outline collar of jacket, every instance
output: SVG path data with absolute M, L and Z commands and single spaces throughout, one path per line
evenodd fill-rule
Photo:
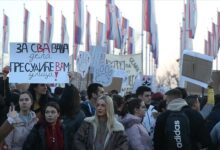
M 180 111 L 183 107 L 188 105 L 186 101 L 185 100 L 181 98 L 176 98 L 178 99 L 171 100 L 167 105 L 167 110 L 174 111 Z

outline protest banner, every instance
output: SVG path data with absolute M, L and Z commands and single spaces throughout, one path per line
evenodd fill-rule
M 90 71 L 92 74 L 93 72 L 93 71 L 95 67 L 100 65 L 101 64 L 105 64 L 106 60 L 106 54 L 105 56 L 106 52 L 106 48 L 101 46 L 91 46 L 91 50 L 89 51 L 91 58 L 90 68 L 91 66 Z
M 209 56 L 195 52 L 189 50 L 185 50 L 184 49 L 182 58 L 180 62 L 181 64 L 181 66 L 180 71 L 181 69 L 180 78 L 180 86 L 182 87 L 186 86 L 183 84 L 186 82 L 190 82 L 194 84 L 196 84 L 202 87 L 207 88 L 208 84 L 210 81 L 212 69 L 212 64 L 213 58 Z
M 106 87 L 107 86 L 109 86 L 111 84 L 112 80 L 113 72 L 113 68 L 110 66 L 112 65 L 102 64 L 94 68 L 93 81 L 95 83 L 99 83 Z
M 43 43 L 45 44 L 33 43 L 10 43 L 10 65 L 9 82 L 12 83 L 68 83 L 69 81 L 68 74 L 70 65 L 68 60 L 69 54 L 69 48 L 68 44 L 57 44 L 55 43 L 51 44 Z
M 136 77 L 141 71 L 142 69 L 141 54 L 123 55 L 118 55 L 106 54 L 106 63 L 111 65 L 114 69 L 125 70 L 127 72 L 128 76 L 127 80 L 128 84 L 127 88 L 131 90 L 133 87 Z
M 89 52 L 86 51 L 82 52 L 84 51 L 79 51 L 79 54 L 78 54 L 76 62 L 77 66 L 77 72 L 81 74 L 82 78 L 86 78 L 85 77 L 88 72 L 88 71 L 90 64 L 90 60 L 91 60 Z
M 119 93 L 121 91 L 123 79 L 122 78 L 114 77 L 113 76 L 111 84 L 109 86 L 105 87 L 104 88 L 105 92 L 109 92 L 113 90 L 117 90 Z

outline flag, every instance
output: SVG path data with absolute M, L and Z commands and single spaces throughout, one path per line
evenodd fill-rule
M 50 43 L 52 42 L 53 32 L 53 22 L 54 16 L 53 18 L 54 13 L 53 6 L 51 4 L 47 3 L 47 10 L 46 25 L 46 43 Z
M 150 27 L 151 13 L 151 2 L 150 4 L 151 0 L 144 0 L 142 1 L 143 3 L 143 13 L 142 11 L 143 15 L 143 27 L 144 31 L 149 32 L 150 32 Z
M 121 52 L 125 54 L 126 41 L 127 41 L 128 36 L 128 32 L 129 22 L 126 18 L 122 17 L 122 30 L 121 28 L 122 32 L 122 39 L 121 37 L 122 43 L 122 49 L 121 47 L 122 51 L 125 50 L 123 51 L 125 52 Z
M 134 29 L 131 27 L 129 27 L 128 34 L 128 44 L 127 53 L 130 54 L 134 54 L 135 50 L 135 48 L 134 50 L 135 46 L 134 43 L 135 45 L 134 40 Z
M 9 33 L 9 19 L 7 15 L 5 14 L 3 14 L 3 36 L 2 47 L 3 53 L 8 53 L 8 47 Z
M 29 12 L 25 7 L 24 10 L 24 20 L 23 33 L 23 42 L 27 42 L 28 32 L 29 17 Z
M 115 34 L 114 36 L 115 29 L 115 25 L 114 27 L 115 21 L 115 7 L 114 0 L 106 0 L 106 39 L 109 40 L 114 40 Z
M 96 41 L 96 45 L 104 46 L 105 42 L 104 44 L 105 40 L 105 25 L 101 22 L 97 20 L 97 30 Z
M 61 16 L 61 44 L 65 44 L 63 43 L 68 44 L 69 42 L 69 38 L 67 29 L 66 20 L 66 19 L 62 13 Z
M 213 33 L 212 39 L 213 43 L 212 41 L 213 53 L 214 59 L 217 55 L 218 51 L 218 33 L 217 29 L 218 29 L 216 24 L 214 23 L 212 23 L 212 35 Z
M 40 25 L 39 38 L 39 43 L 44 43 L 44 33 L 45 23 L 40 17 Z
M 213 56 L 213 53 L 212 44 L 213 46 L 212 41 L 213 41 L 212 38 L 212 34 L 209 30 L 208 32 L 208 54 L 209 56 Z
M 206 39 L 204 42 L 204 52 L 207 56 L 208 54 L 208 41 Z
M 218 51 L 220 47 L 220 12 L 218 10 L 217 15 L 217 19 L 218 31 L 217 29 L 218 33 Z
M 90 20 L 91 16 L 89 12 L 87 10 L 87 14 L 86 27 L 86 33 L 85 46 L 85 50 L 88 51 L 90 50 L 91 42 L 91 37 L 90 24 Z
M 119 9 L 116 5 L 115 7 L 115 16 L 116 18 L 114 24 L 115 22 L 114 26 L 115 24 L 115 30 L 116 28 L 115 32 L 114 45 L 115 48 L 121 49 L 122 48 L 121 45 L 122 47 L 121 34 L 121 17 Z
M 83 38 L 82 40 L 84 29 L 84 0 L 75 0 L 74 3 L 74 11 L 75 9 L 74 18 L 74 43 L 77 44 L 82 44 L 82 42 Z

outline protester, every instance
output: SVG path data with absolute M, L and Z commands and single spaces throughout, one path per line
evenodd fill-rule
M 151 138 L 153 139 L 154 130 L 156 118 L 157 111 L 155 110 L 154 106 L 150 105 L 151 101 L 151 89 L 149 87 L 145 86 L 141 86 L 137 88 L 136 93 L 136 94 L 139 99 L 143 100 L 146 106 L 146 108 L 145 115 L 143 120 L 143 124 Z
M 76 150 L 93 150 L 91 149 L 100 150 L 111 150 L 120 149 L 127 150 L 128 148 L 127 138 L 124 132 L 124 128 L 122 124 L 117 121 L 114 115 L 113 101 L 112 101 L 111 97 L 107 96 L 103 96 L 99 98 L 98 99 L 96 105 L 96 111 L 95 116 L 86 118 L 76 134 L 75 137 L 74 143 L 76 147 Z
M 126 134 L 128 136 L 129 148 L 131 150 L 151 150 L 153 149 L 152 140 L 148 134 L 146 130 L 142 124 L 142 120 L 145 114 L 145 110 L 146 108 L 145 103 L 141 100 L 137 98 L 131 98 L 125 105 L 125 106 L 127 109 L 128 113 L 121 119 L 121 123 L 124 125 Z
M 64 132 L 63 126 L 62 126 L 59 118 L 60 114 L 60 109 L 59 105 L 55 102 L 48 102 L 45 107 L 45 109 L 43 112 L 42 120 L 40 121 L 34 126 L 23 145 L 23 150 L 67 150 L 64 146 L 64 145 L 68 145 Z
M 195 110 L 199 112 L 200 112 L 200 103 L 197 95 L 189 95 L 191 96 L 187 96 L 185 99 L 187 103 L 189 106 L 190 107 Z
M 219 150 L 220 148 L 220 120 L 212 129 L 210 133 L 211 138 L 214 145 L 214 148 L 217 150 Z
M 68 150 L 72 149 L 73 145 L 73 139 L 76 132 L 85 118 L 85 114 L 80 109 L 80 94 L 78 90 L 75 86 L 66 84 L 61 98 L 59 102 L 60 103 L 61 111 L 61 115 L 62 123 L 64 126 L 64 132 L 68 145 L 65 145 L 65 149 L 69 149 Z
M 87 90 L 88 100 L 87 100 L 82 103 L 81 104 L 81 108 L 85 114 L 86 116 L 87 117 L 94 116 L 95 112 L 95 107 L 98 96 L 99 97 L 103 95 L 104 95 L 104 89 L 102 85 L 98 83 L 92 83 L 88 86 Z
M 121 115 L 125 102 L 122 96 L 115 94 L 111 96 L 113 97 L 112 98 L 114 107 L 114 112 L 117 119 L 119 119 L 119 118 Z
M 177 149 L 176 146 L 183 149 L 184 150 L 198 150 L 201 148 L 197 145 L 201 145 L 203 149 L 204 148 L 211 147 L 211 140 L 208 131 L 205 126 L 205 122 L 200 113 L 190 108 L 184 99 L 182 99 L 182 93 L 177 89 L 173 89 L 165 93 L 166 97 L 167 105 L 167 111 L 158 116 L 156 123 L 154 134 L 154 149 L 157 150 L 164 150 Z M 173 118 L 174 120 L 172 121 L 177 121 L 170 124 Z
M 16 117 L 14 118 L 16 122 L 13 126 L 14 126 L 14 128 L 12 132 L 5 138 L 5 146 L 10 150 L 22 150 L 22 146 L 28 135 L 30 131 L 37 122 L 38 120 L 34 112 L 30 110 L 33 103 L 32 95 L 27 91 L 26 92 L 22 92 L 19 97 L 19 106 L 20 110 Z

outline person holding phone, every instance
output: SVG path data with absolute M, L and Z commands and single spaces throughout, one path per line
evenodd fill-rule
M 37 123 L 38 119 L 33 111 L 31 111 L 31 107 L 33 103 L 33 99 L 31 94 L 27 91 L 23 92 L 22 92 L 19 97 L 19 109 L 20 109 L 19 113 L 16 114 L 16 112 L 15 112 L 15 116 L 13 117 L 14 121 L 13 126 L 14 128 L 10 133 L 5 139 L 5 149 L 12 150 L 22 150 L 22 148 L 23 144 L 32 128 Z M 11 107 L 12 108 L 14 109 L 13 103 Z M 13 109 L 12 111 L 14 111 Z

